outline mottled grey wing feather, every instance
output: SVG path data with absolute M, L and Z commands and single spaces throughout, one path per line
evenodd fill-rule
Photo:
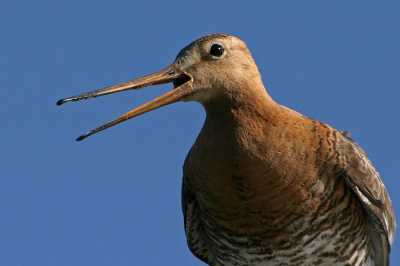
M 184 176 L 182 187 L 182 206 L 184 218 L 185 231 L 189 248 L 194 255 L 198 258 L 204 262 L 208 264 L 215 260 L 215 257 L 204 228 L 202 220 L 200 216 L 200 208 L 196 198 L 194 194 L 190 190 L 186 183 L 186 179 Z
M 387 191 L 378 173 L 361 147 L 347 136 L 343 134 L 339 146 L 339 151 L 343 159 L 342 163 L 343 175 L 347 183 L 359 199 L 362 205 L 365 210 L 368 224 L 368 229 L 374 251 L 375 261 L 376 265 L 388 265 L 389 261 L 389 256 L 390 246 L 393 242 L 394 238 L 396 223 L 393 208 Z

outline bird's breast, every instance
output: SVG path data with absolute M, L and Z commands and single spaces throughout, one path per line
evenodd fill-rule
M 196 197 L 206 216 L 216 218 L 211 220 L 230 221 L 224 224 L 228 230 L 243 230 L 247 232 L 254 233 L 261 228 L 265 230 L 266 226 L 274 227 L 274 223 L 280 223 L 280 218 L 292 215 L 307 215 L 315 211 L 319 203 L 319 197 L 313 197 L 312 191 L 321 194 L 329 184 L 319 183 L 317 178 L 319 169 L 315 166 L 316 147 L 312 147 L 310 137 L 303 138 L 306 132 L 296 132 L 296 126 L 280 121 L 268 121 L 259 115 L 254 118 L 229 124 L 225 121 L 206 121 L 202 131 L 191 150 L 185 163 L 184 170 L 188 185 Z M 293 233 L 288 230 L 288 234 Z
M 184 172 L 186 185 L 195 196 L 201 211 L 200 215 L 208 236 L 214 247 L 221 247 L 221 250 L 232 248 L 241 250 L 247 254 L 260 254 L 269 260 L 293 256 L 307 258 L 307 251 L 290 254 L 285 253 L 288 248 L 299 247 L 310 245 L 309 251 L 339 249 L 342 245 L 345 252 L 341 234 L 350 234 L 354 237 L 366 237 L 365 226 L 358 227 L 357 231 L 351 231 L 355 224 L 363 223 L 358 217 L 363 217 L 360 205 L 339 175 L 331 175 L 323 161 L 317 158 L 329 158 L 331 149 L 325 148 L 332 145 L 332 138 L 325 133 L 332 129 L 316 121 L 297 116 L 289 122 L 282 120 L 273 121 L 257 116 L 253 121 L 245 120 L 246 127 L 238 123 L 223 125 L 224 131 L 213 121 L 207 125 L 207 121 L 189 154 L 185 163 Z M 347 219 L 346 226 L 340 224 Z M 327 236 L 329 241 L 321 238 Z M 235 259 L 245 259 L 241 256 Z M 328 154 L 321 154 L 326 150 Z

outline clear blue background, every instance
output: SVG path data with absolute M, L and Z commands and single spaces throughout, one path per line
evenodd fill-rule
M 191 254 L 187 247 L 183 227 L 180 193 L 183 161 L 201 128 L 205 115 L 200 103 L 177 103 L 149 113 L 97 134 L 81 142 L 75 142 L 76 137 L 170 90 L 171 84 L 122 93 L 57 107 L 55 103 L 60 99 L 133 79 L 162 69 L 172 63 L 180 49 L 202 35 L 220 32 L 234 35 L 246 41 L 258 65 L 268 92 L 278 102 L 313 118 L 323 121 L 340 130 L 350 130 L 352 137 L 364 148 L 383 178 L 393 202 L 396 213 L 400 214 L 399 176 L 400 168 L 399 142 L 400 126 L 400 2 L 338 1 L 286 1 L 247 3 L 240 1 L 201 1 L 194 3 L 177 1 L 1 1 L 0 6 L 0 109 L 1 113 L 0 132 L 0 265 L 204 265 Z M 396 239 L 391 254 L 392 265 L 400 265 L 400 239 Z

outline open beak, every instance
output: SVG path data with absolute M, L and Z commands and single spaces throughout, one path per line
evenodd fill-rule
M 181 100 L 185 97 L 194 93 L 195 91 L 192 85 L 193 79 L 189 74 L 181 70 L 176 64 L 172 64 L 171 66 L 159 72 L 140 78 L 113 86 L 90 92 L 59 100 L 56 105 L 61 105 L 67 102 L 76 101 L 93 98 L 126 90 L 139 89 L 149 86 L 174 82 L 174 89 L 159 97 L 105 124 L 78 137 L 77 141 L 83 140 L 87 137 L 105 129 L 132 118 L 161 107 Z

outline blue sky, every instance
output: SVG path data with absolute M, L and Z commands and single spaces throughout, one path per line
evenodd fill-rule
M 0 78 L 1 82 L 0 179 L 0 265 L 204 265 L 191 254 L 187 247 L 183 227 L 180 193 L 183 161 L 201 128 L 205 115 L 200 103 L 176 103 L 123 123 L 80 142 L 75 141 L 76 137 L 170 90 L 171 84 L 117 94 L 57 107 L 55 103 L 59 99 L 123 82 L 161 70 L 172 63 L 180 49 L 202 35 L 219 32 L 234 35 L 246 41 L 260 70 L 267 90 L 277 102 L 341 130 L 350 130 L 352 138 L 363 147 L 382 176 L 391 197 L 396 213 L 400 213 L 399 177 L 400 119 L 400 2 L 318 1 L 273 1 L 245 4 L 241 1 L 203 1 L 196 3 L 176 1 L 67 1 L 1 1 L 0 6 Z M 396 239 L 391 254 L 392 265 L 400 265 L 400 243 Z

